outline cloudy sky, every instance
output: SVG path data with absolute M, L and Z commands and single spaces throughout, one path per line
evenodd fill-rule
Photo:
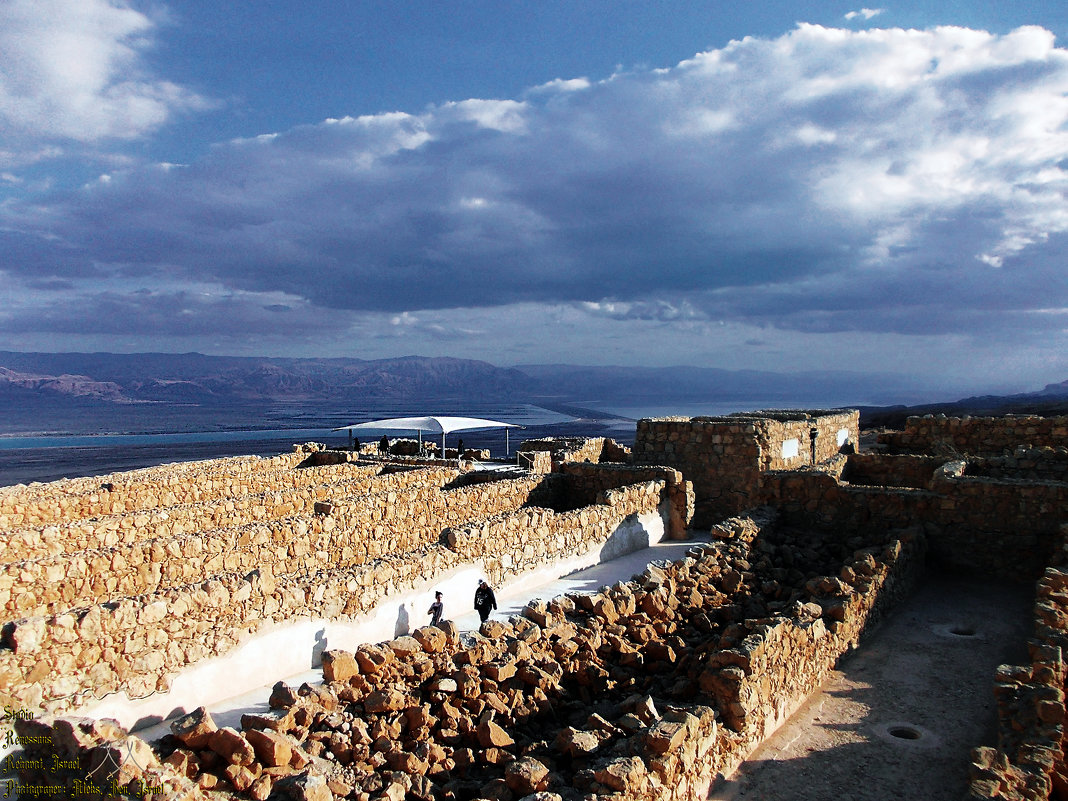
M 1 0 L 0 5 L 0 349 L 377 357 L 413 354 L 481 358 L 499 365 L 538 362 L 804 370 L 884 370 L 924 377 L 949 389 L 1025 391 L 1068 378 L 1068 5 L 1061 0 L 1015 4 L 909 1 L 872 9 L 830 2 L 659 2 L 274 0 L 230 5 L 198 0 Z

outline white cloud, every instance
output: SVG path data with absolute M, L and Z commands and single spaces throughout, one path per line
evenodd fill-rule
M 161 126 L 177 110 L 203 107 L 206 102 L 191 91 L 153 75 L 142 57 L 150 46 L 156 26 L 151 18 L 119 0 L 7 0 L 0 4 L 0 120 L 17 141 L 51 140 L 90 143 L 106 139 L 135 139 Z
M 530 93 L 573 91 L 577 91 L 590 88 L 591 83 L 588 78 L 582 77 L 583 78 L 563 79 L 556 79 L 532 88 L 527 91 Z
M 853 11 L 847 12 L 844 16 L 845 19 L 850 20 L 861 18 L 868 20 L 885 13 L 885 9 L 875 9 L 863 8 L 858 11 Z
M 776 40 L 744 39 L 665 69 L 621 72 L 604 81 L 551 82 L 512 100 L 466 100 L 433 106 L 420 114 L 397 113 L 338 119 L 217 145 L 206 158 L 178 169 L 108 169 L 112 181 L 49 199 L 0 206 L 0 245 L 14 274 L 62 279 L 90 294 L 100 280 L 176 281 L 222 286 L 239 298 L 282 294 L 328 314 L 374 315 L 393 336 L 448 332 L 453 343 L 469 330 L 495 330 L 495 344 L 519 343 L 513 326 L 463 325 L 449 310 L 542 308 L 638 332 L 724 320 L 755 341 L 753 327 L 819 336 L 948 336 L 1018 342 L 1052 335 L 1030 308 L 1068 306 L 1063 267 L 1068 239 L 1068 54 L 1047 31 L 1027 27 L 1003 36 L 958 28 L 847 31 L 802 25 Z M 203 319 L 223 305 L 196 304 Z M 592 336 L 593 324 L 578 327 L 576 336 Z M 8 327 L 33 325 L 26 314 Z

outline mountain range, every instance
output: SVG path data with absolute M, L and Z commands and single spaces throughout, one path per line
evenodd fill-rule
M 948 405 L 874 407 L 871 401 L 902 404 L 931 399 L 937 391 L 892 374 L 833 371 L 785 373 L 676 366 L 659 368 L 550 364 L 501 367 L 479 360 L 416 356 L 371 360 L 352 358 L 310 359 L 212 356 L 195 353 L 180 354 L 48 353 L 0 352 L 0 410 L 5 411 L 5 431 L 54 429 L 57 419 L 76 417 L 88 410 L 113 415 L 117 420 L 144 406 L 158 416 L 199 409 L 202 414 L 240 407 L 263 408 L 271 404 L 350 406 L 355 404 L 422 403 L 430 401 L 531 403 L 541 405 L 638 405 L 651 403 L 752 401 L 770 405 L 867 405 L 866 414 L 883 412 L 901 417 L 911 409 L 932 410 Z M 989 396 L 947 402 L 957 410 L 1055 404 L 1068 400 L 1067 380 L 1035 392 L 1001 398 Z

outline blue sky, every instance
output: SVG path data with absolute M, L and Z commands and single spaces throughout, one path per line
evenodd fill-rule
M 813 369 L 889 370 L 918 376 L 949 391 L 1025 390 L 1068 378 L 1068 203 L 1068 3 L 898 3 L 872 9 L 835 3 L 564 2 L 262 2 L 254 4 L 4 0 L 0 16 L 0 350 L 158 351 L 307 356 L 453 355 L 509 364 L 540 362 L 708 366 L 791 371 Z

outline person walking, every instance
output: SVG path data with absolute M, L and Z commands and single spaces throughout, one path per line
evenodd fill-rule
M 485 580 L 480 580 L 474 596 L 474 607 L 479 614 L 480 618 L 483 623 L 487 620 L 491 611 L 497 609 L 497 604 L 494 593 Z
M 443 612 L 442 592 L 438 591 L 435 594 L 435 600 L 427 612 L 431 615 L 430 625 L 435 625 L 441 620 Z
M 388 437 L 384 434 L 379 442 L 379 453 L 382 455 L 388 455 L 390 443 Z

